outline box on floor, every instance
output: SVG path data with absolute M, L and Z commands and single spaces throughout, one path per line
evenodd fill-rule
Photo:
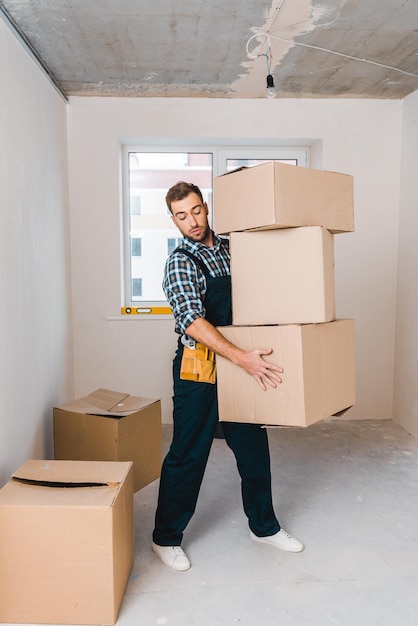
M 135 492 L 159 477 L 162 463 L 161 416 L 161 404 L 159 400 L 138 397 L 105 389 L 99 389 L 86 396 L 53 409 L 54 430 L 54 459 L 69 460 L 84 460 L 133 461 L 134 489 Z
M 273 352 L 265 359 L 283 367 L 282 383 L 275 388 L 268 387 L 265 392 L 243 369 L 218 355 L 216 359 L 217 367 L 217 383 L 220 421 L 255 423 L 273 426 L 298 426 L 305 427 L 351 407 L 355 401 L 355 320 L 338 320 L 320 324 L 245 327 L 227 326 L 219 329 L 226 338 L 245 350 L 257 348 L 272 348 Z
M 132 566 L 134 553 L 133 486 L 132 462 L 49 461 L 31 460 L 24 464 L 0 491 L 0 621 L 10 623 L 79 624 L 115 624 Z
M 214 178 L 214 205 L 215 231 L 221 234 L 251 229 L 264 229 L 319 225 L 333 232 L 349 232 L 354 230 L 353 176 L 276 162 L 269 162 L 257 166 L 240 169 Z
M 233 232 L 230 237 L 232 296 L 232 325 L 252 325 L 306 323 L 316 323 L 327 322 L 335 319 L 334 254 L 334 235 L 323 227 L 301 227 L 259 232 Z

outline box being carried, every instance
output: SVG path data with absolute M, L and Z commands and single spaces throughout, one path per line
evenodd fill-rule
M 15 623 L 66 624 L 115 624 L 132 566 L 134 553 L 133 487 L 132 463 L 31 460 L 24 464 L 0 491 L 0 622 Z
M 355 320 L 337 320 L 329 323 L 298 325 L 268 326 L 229 326 L 218 329 L 225 337 L 244 350 L 259 348 L 272 348 L 274 352 L 265 359 L 283 367 L 282 383 L 275 388 L 268 387 L 264 392 L 252 377 L 241 368 L 223 357 L 217 356 L 217 383 L 220 421 L 252 423 L 281 426 L 307 426 L 351 407 L 355 401 Z
M 231 260 L 232 304 L 232 325 L 251 325 L 311 323 L 327 322 L 335 319 L 334 256 L 334 235 L 322 227 L 302 227 L 260 232 L 233 232 L 230 237 Z
M 135 492 L 159 477 L 162 463 L 161 418 L 161 405 L 159 400 L 138 397 L 105 389 L 98 389 L 87 396 L 54 408 L 53 412 L 54 424 L 54 455 L 56 459 L 67 460 L 78 460 L 133 461 L 134 489 Z
M 269 162 L 257 166 L 241 169 L 215 178 L 214 183 L 215 230 L 221 235 L 236 231 L 260 229 L 261 230 L 305 226 L 322 226 L 334 233 L 354 231 L 353 177 L 349 175 L 275 162 Z

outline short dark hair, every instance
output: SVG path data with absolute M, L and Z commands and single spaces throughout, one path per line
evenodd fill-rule
M 199 187 L 192 183 L 188 183 L 181 180 L 169 189 L 166 195 L 166 200 L 167 206 L 171 213 L 171 202 L 182 200 L 188 196 L 189 194 L 194 193 L 198 196 L 203 205 L 204 203 L 202 193 Z

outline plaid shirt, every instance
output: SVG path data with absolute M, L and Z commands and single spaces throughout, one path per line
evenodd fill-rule
M 179 334 L 184 334 L 187 328 L 196 318 L 205 317 L 204 297 L 206 292 L 206 279 L 201 269 L 192 260 L 178 250 L 172 253 L 166 261 L 164 277 L 162 287 L 175 317 L 175 331 Z M 230 275 L 230 265 L 229 240 L 220 238 L 214 233 L 214 247 L 210 248 L 203 244 L 184 238 L 179 247 L 186 249 L 203 262 L 208 269 L 211 276 L 216 277 Z

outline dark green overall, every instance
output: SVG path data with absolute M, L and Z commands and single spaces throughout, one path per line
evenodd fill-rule
M 173 420 L 174 424 L 173 441 L 163 464 L 153 538 L 154 543 L 164 546 L 180 545 L 184 531 L 194 512 L 200 488 L 218 421 L 218 408 L 216 384 L 180 380 L 179 375 L 183 346 L 180 341 L 173 364 L 174 394 L 173 399 L 174 405 Z M 240 476 L 243 505 L 252 531 L 259 536 L 273 535 L 281 529 L 273 510 L 271 490 L 270 457 L 266 430 L 258 425 L 222 422 L 226 443 L 235 455 Z M 207 320 L 215 326 L 223 326 L 231 324 L 231 276 L 211 277 L 204 263 L 182 248 L 181 252 L 192 258 L 205 275 L 207 288 L 204 302 Z

